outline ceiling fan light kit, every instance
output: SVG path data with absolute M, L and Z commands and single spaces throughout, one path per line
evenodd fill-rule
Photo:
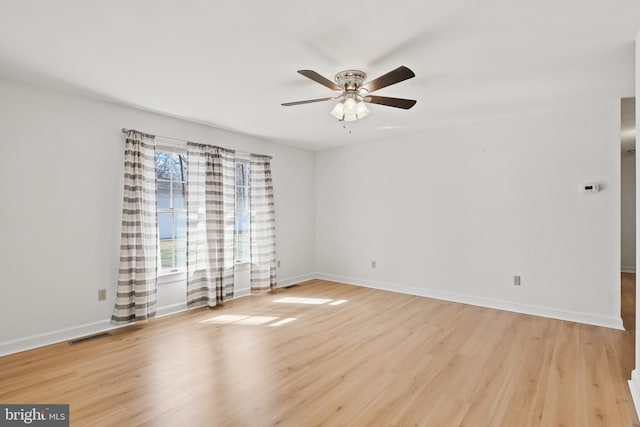
M 392 71 L 365 84 L 367 75 L 361 70 L 344 70 L 334 76 L 335 83 L 311 70 L 299 70 L 298 73 L 333 90 L 342 92 L 339 96 L 286 103 L 281 105 L 290 106 L 338 99 L 339 101 L 331 111 L 331 115 L 341 121 L 354 121 L 366 117 L 370 112 L 365 103 L 371 103 L 405 109 L 410 109 L 416 104 L 416 100 L 375 96 L 368 95 L 369 93 L 387 86 L 415 77 L 413 71 L 403 65 Z
M 332 116 L 341 121 L 354 121 L 363 118 L 368 115 L 370 111 L 362 100 L 359 95 L 357 98 L 349 97 L 344 100 L 337 103 L 331 112 Z

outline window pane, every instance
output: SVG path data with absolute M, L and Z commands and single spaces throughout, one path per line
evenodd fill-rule
M 186 268 L 186 240 L 175 240 L 175 268 Z
M 187 219 L 185 211 L 175 211 L 175 232 L 174 234 L 177 239 L 182 239 L 186 238 L 187 234 Z
M 250 206 L 249 195 L 249 178 L 250 164 L 237 161 L 235 170 L 236 190 L 235 196 L 236 201 L 235 234 L 236 232 L 235 243 L 235 249 L 234 253 L 236 262 L 250 261 L 250 239 L 249 235 L 250 229 L 250 215 L 249 210 Z
M 173 191 L 173 209 L 181 209 L 185 207 L 185 203 L 186 183 L 174 182 L 172 183 Z
M 243 181 L 243 185 L 248 188 L 249 186 L 249 177 L 250 165 L 246 163 L 243 163 L 242 166 Z
M 158 179 L 170 179 L 171 155 L 171 153 L 161 152 L 156 152 L 156 170 Z
M 182 166 L 181 177 L 182 175 L 182 180 L 185 181 L 187 180 L 187 164 L 186 155 L 182 154 L 180 154 L 179 157 L 181 161 L 180 163 Z
M 173 239 L 173 229 L 172 218 L 173 214 L 170 212 L 158 212 L 158 219 L 159 237 L 162 241 L 162 239 Z
M 247 234 L 250 232 L 249 227 L 249 211 L 237 211 L 235 221 L 236 219 L 236 234 Z
M 159 209 L 166 209 L 170 208 L 170 183 L 166 181 L 157 181 L 158 190 L 157 201 L 157 205 Z
M 248 188 L 244 187 L 236 186 L 236 210 L 249 210 L 249 205 Z
M 240 163 L 239 161 L 236 165 L 236 186 L 249 186 L 249 163 Z
M 235 176 L 236 174 L 236 184 L 235 182 L 236 187 L 242 186 L 242 163 L 236 163 Z
M 161 270 L 172 270 L 176 268 L 186 267 L 186 246 L 187 224 L 186 212 L 184 210 L 186 203 L 186 176 L 187 170 L 186 155 L 163 151 L 157 151 L 156 156 L 156 170 L 158 193 L 157 201 L 160 256 L 160 264 Z
M 250 258 L 250 243 L 248 233 L 243 235 L 236 235 L 236 255 L 235 257 L 236 261 L 248 261 Z
M 172 179 L 175 181 L 186 181 L 186 165 L 185 156 L 173 153 L 171 155 L 171 167 Z
M 168 269 L 173 268 L 173 240 L 160 240 L 160 249 L 161 265 L 161 269 Z

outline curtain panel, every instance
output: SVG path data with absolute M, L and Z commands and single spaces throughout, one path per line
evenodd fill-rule
M 119 273 L 114 311 L 111 319 L 112 323 L 121 324 L 136 321 L 142 321 L 155 316 L 157 291 L 157 266 L 158 252 L 155 155 L 155 140 L 153 136 L 134 131 L 128 131 L 125 144 L 124 183 Z
M 233 297 L 234 283 L 234 238 L 235 216 L 235 152 L 224 148 L 187 142 L 187 160 L 188 166 L 187 183 L 187 304 L 189 308 L 204 306 L 215 306 Z
M 276 279 L 275 210 L 270 162 L 271 158 L 267 156 L 251 154 L 250 159 L 250 199 L 251 221 L 250 227 L 251 253 L 251 289 L 261 290 L 266 289 L 276 289 Z

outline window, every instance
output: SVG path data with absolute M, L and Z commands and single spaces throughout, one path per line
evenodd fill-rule
M 187 229 L 186 197 L 187 181 L 187 162 L 185 153 L 168 147 L 159 147 L 156 153 L 157 195 L 157 212 L 158 216 L 160 271 L 161 274 L 183 271 L 186 267 Z M 250 262 L 250 205 L 249 201 L 250 181 L 250 165 L 248 160 L 238 159 L 235 165 L 235 217 L 234 258 L 236 263 Z
M 250 166 L 247 160 L 236 160 L 235 177 L 235 242 L 234 257 L 236 263 L 246 262 L 250 261 L 250 211 L 249 200 L 250 178 Z
M 186 268 L 187 219 L 186 210 L 186 193 L 187 165 L 185 153 L 173 152 L 163 148 L 156 151 L 157 197 L 157 208 L 159 236 L 160 273 L 177 272 Z

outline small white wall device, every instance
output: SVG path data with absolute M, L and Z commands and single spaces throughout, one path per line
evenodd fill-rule
M 583 186 L 582 184 L 581 191 L 584 193 L 594 193 L 600 191 L 600 186 L 597 184 L 584 184 Z

